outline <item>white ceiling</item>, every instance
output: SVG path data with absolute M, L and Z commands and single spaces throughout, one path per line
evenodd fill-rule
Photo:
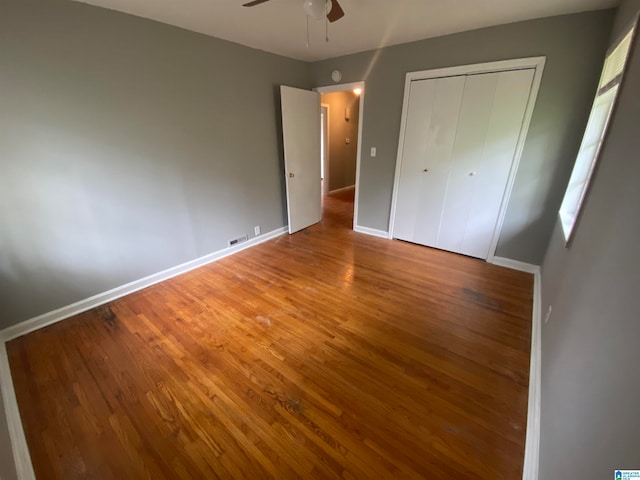
M 325 42 L 325 21 L 310 19 L 310 46 L 306 45 L 306 19 L 301 0 L 273 0 L 251 8 L 241 7 L 245 0 L 76 0 L 173 25 L 263 50 L 302 60 L 314 61 L 406 42 L 484 27 L 543 17 L 612 7 L 618 5 L 619 0 L 339 0 L 346 14 L 343 18 L 329 25 L 329 43 Z

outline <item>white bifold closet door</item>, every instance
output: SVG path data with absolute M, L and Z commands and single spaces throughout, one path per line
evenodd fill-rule
M 492 73 L 457 76 L 411 81 L 396 205 L 393 237 L 424 245 L 486 259 L 489 253 L 522 127 L 535 69 L 525 69 Z

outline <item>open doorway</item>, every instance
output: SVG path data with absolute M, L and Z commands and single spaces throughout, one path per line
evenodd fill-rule
M 352 228 L 357 225 L 357 193 L 358 188 L 362 118 L 362 110 L 364 91 L 364 82 L 358 82 L 326 87 L 321 87 L 314 89 L 320 94 L 321 112 L 321 169 L 323 204 L 323 215 L 330 209 L 335 210 L 337 205 L 340 211 L 348 215 Z

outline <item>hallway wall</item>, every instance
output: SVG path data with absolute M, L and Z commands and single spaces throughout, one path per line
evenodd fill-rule
M 329 105 L 329 150 L 328 154 L 329 164 L 329 181 L 328 190 L 331 191 L 354 185 L 356 178 L 357 144 L 358 138 L 359 115 L 360 99 L 352 90 L 321 94 L 321 103 Z M 345 109 L 350 111 L 349 120 L 345 119 Z

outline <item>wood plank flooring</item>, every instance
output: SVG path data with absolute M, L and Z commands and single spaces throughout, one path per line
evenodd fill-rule
M 521 478 L 525 437 L 533 276 L 453 254 L 356 233 L 350 230 L 353 204 L 348 194 L 326 198 L 324 222 L 291 236 L 284 236 L 10 342 L 7 347 L 23 423 L 38 479 L 94 479 L 309 478 L 382 479 Z

